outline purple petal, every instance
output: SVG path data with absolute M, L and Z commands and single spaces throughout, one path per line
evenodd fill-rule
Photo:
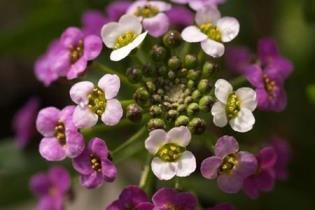
M 44 136 L 47 137 L 51 137 L 53 136 L 55 131 L 55 127 L 59 120 L 59 116 L 60 110 L 59 110 L 56 108 L 52 107 L 48 107 L 41 110 L 38 115 L 36 122 L 36 127 L 39 132 Z
M 117 169 L 116 167 L 110 160 L 106 159 L 104 160 L 102 160 L 102 173 L 104 177 L 104 179 L 108 182 L 113 182 L 115 179 L 117 175 Z
M 97 187 L 101 186 L 104 180 L 101 173 L 94 171 L 94 172 L 88 175 L 81 175 L 80 180 L 81 185 L 89 189 L 93 188 L 97 188 Z
M 222 160 L 221 158 L 216 156 L 212 156 L 202 161 L 201 166 L 201 172 L 202 176 L 208 179 L 215 179 L 217 177 L 218 173 L 218 171 L 222 162 Z
M 145 203 L 141 203 L 136 206 L 136 210 L 151 210 L 155 207 L 154 206 L 153 204 L 148 202 L 143 202 Z
M 30 190 L 35 194 L 40 197 L 40 196 L 47 195 L 49 190 L 51 186 L 51 183 L 49 177 L 44 173 L 39 173 L 37 174 L 32 176 L 30 182 Z
M 80 154 L 80 155 L 73 159 L 72 164 L 74 169 L 81 174 L 85 175 L 89 175 L 89 174 L 93 173 L 94 170 L 92 169 L 90 159 L 90 153 L 87 148 Z
M 50 138 L 43 138 L 40 143 L 39 147 L 39 151 L 42 157 L 49 161 L 59 161 L 65 159 L 66 155 L 65 151 L 63 147 L 54 136 Z
M 260 168 L 264 169 L 273 168 L 273 167 L 275 164 L 277 159 L 277 155 L 274 148 L 270 146 L 269 146 L 262 149 L 257 156 L 257 157 L 259 164 Z
M 143 21 L 143 26 L 145 30 L 147 30 L 150 35 L 154 37 L 158 37 L 162 35 L 168 31 L 170 23 L 169 24 L 169 19 L 167 15 L 163 13 L 159 13 L 159 14 L 151 18 L 145 18 Z
M 285 79 L 292 73 L 294 67 L 291 61 L 287 59 L 282 57 L 278 57 L 278 58 L 273 59 L 273 61 L 271 65 L 276 69 L 278 69 L 279 74 Z
M 170 25 L 175 26 L 179 26 L 177 27 L 183 28 L 187 26 L 192 25 L 194 20 L 194 16 L 192 12 L 188 9 L 185 7 L 180 6 L 176 6 L 174 7 L 173 7 L 169 10 L 166 13 L 169 18 L 170 24 Z
M 59 196 L 55 197 L 50 196 L 46 196 L 42 198 L 41 198 L 38 203 L 36 207 L 36 210 L 62 210 L 63 208 L 63 198 Z
M 165 188 L 161 188 L 153 195 L 152 200 L 155 207 L 163 207 L 164 205 L 169 203 L 172 204 L 176 202 L 176 197 L 177 191 L 175 189 Z
M 69 174 L 66 169 L 65 169 L 61 167 L 53 167 L 48 171 L 48 175 L 54 186 L 59 190 L 61 190 L 58 192 L 62 193 L 62 194 L 67 192 L 70 188 L 71 183 L 71 179 Z
M 108 22 L 109 22 L 108 18 L 107 18 L 100 12 L 96 10 L 87 10 L 89 11 L 85 11 L 82 17 L 81 21 L 83 26 L 82 25 L 82 30 L 85 35 L 91 35 L 91 34 L 99 36 L 102 26 Z
M 236 210 L 236 208 L 230 204 L 224 203 L 223 204 L 219 204 L 212 208 L 208 208 L 204 210 Z
M 258 176 L 256 176 L 256 181 L 257 185 L 261 191 L 268 192 L 272 190 L 274 185 L 275 178 L 275 174 L 274 174 L 273 170 L 262 170 Z
M 253 64 L 255 65 L 250 65 L 245 68 L 244 71 L 245 75 L 247 79 L 251 84 L 252 85 L 257 88 L 264 88 L 263 73 L 263 72 L 260 66 Z
M 276 57 L 279 55 L 279 51 L 276 42 L 271 38 L 264 38 L 260 40 L 258 44 L 258 54 L 263 63 L 268 63 L 270 58 Z
M 66 129 L 66 144 L 65 151 L 68 157 L 73 158 L 74 158 L 81 154 L 84 149 L 85 145 L 84 139 L 83 135 L 76 130 L 74 130 Z
M 92 138 L 94 139 L 90 140 L 88 147 L 91 152 L 96 155 L 101 159 L 107 159 L 107 158 L 109 154 L 108 152 L 108 148 L 104 140 L 103 140 L 99 138 Z
M 84 57 L 88 60 L 92 60 L 99 56 L 100 52 L 101 54 L 102 46 L 102 41 L 98 36 L 92 35 L 88 35 L 84 40 Z
M 255 176 L 251 176 L 247 178 L 244 181 L 243 186 L 243 190 L 246 195 L 250 198 L 252 199 L 256 199 L 258 198 L 260 193 L 258 187 L 256 183 Z
M 277 179 L 282 180 L 287 180 L 288 176 L 288 166 L 291 159 L 292 154 L 290 146 L 288 142 L 282 138 L 274 137 L 272 142 L 272 146 L 273 146 L 276 152 L 277 156 L 277 160 L 275 166 L 275 168 Z
M 131 4 L 130 2 L 126 1 L 115 1 L 107 6 L 106 10 L 106 14 L 107 14 L 109 19 L 112 21 L 118 21 L 121 16 L 126 13 L 127 10 Z
M 222 158 L 226 156 L 227 155 L 232 154 L 238 152 L 239 148 L 239 145 L 235 138 L 231 136 L 223 136 L 217 140 L 217 142 L 215 146 L 215 155 L 220 157 Z
M 66 29 L 61 36 L 60 41 L 64 47 L 69 48 L 67 49 L 72 48 L 77 45 L 78 42 L 83 39 L 84 36 L 80 29 L 75 27 L 70 27 Z
M 136 206 L 141 203 L 146 202 L 148 202 L 148 200 L 147 196 L 144 191 L 140 188 L 136 186 L 127 186 L 122 192 L 119 197 L 120 202 L 131 207 L 131 208 Z
M 186 192 L 179 192 L 176 197 L 175 206 L 179 209 L 191 210 L 195 210 L 197 208 L 198 202 L 196 198 L 193 194 Z
M 243 181 L 243 177 L 237 174 L 232 174 L 230 175 L 226 174 L 222 174 L 224 175 L 220 175 L 217 180 L 219 188 L 224 192 L 227 193 L 235 193 L 239 192 L 242 187 Z
M 238 74 L 242 74 L 245 72 L 245 68 L 249 65 L 251 61 L 252 55 L 249 49 L 244 47 L 230 47 L 232 48 L 227 48 L 225 55 L 225 61 L 230 70 L 234 73 Z
M 239 160 L 239 162 L 236 169 L 235 169 L 234 173 L 236 173 L 240 176 L 244 178 L 245 178 L 255 173 L 257 169 L 257 165 L 258 165 L 256 157 L 252 154 L 248 152 L 244 152 L 242 151 L 238 153 L 239 155 L 238 162 Z
M 73 64 L 71 66 L 68 72 L 67 73 L 67 79 L 71 80 L 76 78 L 86 70 L 87 66 L 87 59 L 84 57 L 82 57 Z

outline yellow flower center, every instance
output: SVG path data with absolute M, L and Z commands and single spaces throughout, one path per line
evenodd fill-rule
M 92 91 L 88 96 L 88 106 L 91 111 L 95 113 L 99 116 L 100 116 L 104 113 L 106 104 L 106 101 L 104 91 L 97 87 L 92 90 Z
M 226 112 L 228 119 L 232 119 L 236 117 L 240 110 L 240 101 L 238 97 L 237 97 L 235 93 L 231 93 L 228 97 L 226 107 Z
M 146 5 L 142 7 L 138 7 L 137 11 L 135 13 L 136 16 L 141 17 L 148 18 L 156 16 L 159 12 L 159 8 L 156 7 L 149 4 Z
M 263 78 L 265 89 L 267 90 L 268 94 L 269 101 L 270 100 L 272 100 L 274 96 L 274 94 L 278 87 L 277 86 L 277 85 L 275 81 L 270 79 L 267 75 L 264 75 Z
M 133 32 L 127 32 L 119 36 L 116 40 L 114 47 L 114 49 L 118 49 L 123 47 L 127 45 L 133 41 L 137 36 L 137 34 Z
M 221 165 L 219 169 L 219 174 L 228 173 L 229 175 L 237 164 L 238 166 L 238 160 L 236 155 L 234 154 L 229 154 L 231 155 L 227 155 L 223 160 L 223 163 Z
M 179 159 L 184 151 L 185 151 L 185 148 L 173 143 L 169 143 L 167 144 L 166 144 L 160 148 L 156 155 L 158 157 L 162 160 L 168 162 L 173 162 Z
M 99 158 L 93 154 L 90 154 L 90 162 L 91 166 L 95 171 L 100 172 L 102 167 L 101 164 L 101 162 Z
M 70 59 L 71 63 L 74 63 L 82 57 L 84 52 L 84 47 L 83 42 L 81 39 L 78 44 L 70 49 Z
M 65 145 L 66 144 L 66 140 L 65 129 L 64 123 L 60 122 L 55 126 L 55 131 L 54 135 L 57 139 L 58 141 L 61 145 Z
M 215 25 L 210 22 L 202 24 L 199 27 L 201 31 L 205 34 L 211 39 L 216 41 L 221 42 L 222 36 L 221 32 L 218 29 Z

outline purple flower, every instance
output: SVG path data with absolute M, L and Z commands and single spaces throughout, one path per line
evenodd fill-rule
M 176 6 L 174 7 L 173 7 L 169 10 L 166 13 L 170 21 L 170 25 L 179 27 L 180 28 L 184 28 L 189 25 L 192 25 L 194 20 L 194 16 L 193 12 L 188 9 L 188 8 L 180 6 Z
M 292 154 L 290 146 L 287 141 L 283 139 L 278 137 L 274 137 L 272 141 L 271 146 L 274 148 L 277 155 L 277 160 L 275 164 L 275 168 L 276 178 L 279 180 L 284 181 L 288 179 L 288 166 L 292 156 Z
M 169 28 L 170 22 L 168 16 L 163 12 L 165 12 L 171 9 L 171 5 L 167 3 L 160 1 L 156 1 L 138 0 L 130 6 L 127 12 L 127 14 L 131 14 L 136 16 L 139 17 L 142 22 L 144 29 L 148 31 L 148 32 L 151 36 L 158 37 L 166 33 Z
M 68 173 L 64 168 L 60 167 L 53 167 L 46 173 L 41 172 L 31 177 L 30 182 L 30 189 L 39 199 L 36 210 L 62 210 L 63 206 L 64 198 L 70 189 L 71 182 L 70 177 Z
M 148 200 L 148 198 L 144 191 L 140 188 L 136 186 L 128 186 L 120 194 L 118 199 L 110 204 L 106 209 L 107 210 L 152 210 L 153 206 Z
M 103 15 L 100 11 L 94 10 L 88 10 L 83 14 L 81 22 L 82 22 L 82 30 L 85 35 L 91 35 L 91 34 L 99 36 L 101 31 L 102 26 L 108 22 L 109 22 L 109 19 Z
M 15 137 L 17 144 L 20 148 L 23 148 L 28 144 L 35 134 L 36 131 L 35 126 L 35 122 L 37 114 L 40 104 L 39 98 L 35 97 L 31 97 L 26 103 L 15 115 L 13 121 L 13 128 L 15 133 Z
M 204 160 L 201 165 L 201 172 L 204 177 L 208 179 L 213 179 L 217 178 L 218 185 L 221 190 L 227 193 L 236 193 L 242 188 L 243 180 L 254 173 L 257 168 L 257 161 L 254 155 L 247 152 L 239 151 L 239 145 L 235 138 L 231 136 L 224 136 L 219 138 L 215 146 L 215 155 Z
M 189 4 L 190 7 L 195 10 L 200 10 L 206 7 L 216 7 L 221 4 L 225 3 L 226 0 L 170 0 L 173 2 L 180 4 Z
M 183 209 L 184 210 L 193 210 L 197 209 L 198 202 L 194 195 L 190 193 L 186 192 L 179 192 L 174 189 L 167 188 L 163 188 L 159 190 L 154 194 L 152 199 L 154 206 L 153 210 Z
M 73 166 L 76 171 L 81 175 L 80 179 L 81 185 L 87 188 L 95 188 L 101 186 L 104 181 L 111 182 L 116 178 L 117 170 L 115 166 L 109 158 L 109 152 L 106 143 L 101 139 L 97 138 L 93 138 L 83 152 L 77 157 L 73 161 Z
M 41 110 L 38 115 L 36 122 L 36 129 L 45 137 L 40 141 L 39 149 L 41 156 L 50 161 L 57 161 L 65 159 L 67 157 L 73 158 L 78 156 L 82 152 L 84 148 L 84 140 L 82 135 L 74 125 L 72 121 L 72 117 L 75 106 L 68 106 L 61 110 L 53 107 L 49 107 Z
M 131 2 L 129 1 L 114 1 L 106 7 L 106 11 L 105 11 L 109 20 L 112 21 L 118 21 L 122 15 L 124 15 L 127 11 L 131 4 Z
M 221 204 L 219 204 L 214 207 L 205 209 L 206 210 L 236 210 L 236 209 L 233 205 L 225 203 Z
M 260 192 L 268 192 L 272 190 L 274 185 L 275 179 L 275 174 L 274 167 L 277 160 L 277 155 L 273 147 L 269 146 L 264 148 L 263 148 L 256 157 L 257 158 L 258 166 L 256 173 L 248 177 L 244 180 L 243 189 L 246 195 L 252 199 L 254 199 L 258 198 Z

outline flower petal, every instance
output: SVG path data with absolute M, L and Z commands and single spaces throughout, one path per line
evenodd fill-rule
M 107 100 L 116 97 L 119 91 L 120 87 L 120 79 L 117 75 L 113 74 L 106 74 L 99 80 L 98 84 L 98 88 L 99 87 L 104 91 L 105 95 L 105 97 Z
M 71 183 L 71 179 L 69 174 L 67 170 L 61 167 L 53 167 L 49 170 L 48 175 L 53 183 L 54 187 L 57 187 L 61 192 L 59 193 L 66 193 L 70 188 Z
M 70 27 L 66 29 L 61 36 L 60 41 L 64 47 L 69 48 L 71 48 L 77 45 L 77 44 L 83 37 L 84 36 L 80 29 L 76 27 Z
M 84 57 L 88 60 L 92 60 L 99 56 L 100 52 L 101 54 L 102 46 L 102 41 L 98 36 L 94 35 L 88 35 L 84 40 Z
M 167 135 L 165 131 L 161 129 L 155 129 L 149 133 L 149 137 L 145 140 L 145 147 L 151 154 L 155 155 L 162 146 L 167 142 L 166 138 L 166 134 Z
M 40 143 L 39 147 L 39 151 L 42 157 L 49 161 L 58 161 L 62 160 L 66 158 L 66 154 L 65 151 L 56 138 L 52 137 L 53 138 L 43 138 Z
M 241 151 L 240 153 L 239 151 L 239 156 L 238 160 L 239 162 L 238 166 L 235 170 L 235 174 L 236 173 L 244 178 L 245 178 L 253 174 L 257 171 L 257 165 L 258 165 L 256 157 L 252 154 L 248 152 Z
M 232 17 L 224 17 L 220 19 L 219 19 L 217 23 L 217 26 L 219 30 L 221 33 L 221 38 L 222 42 L 229 42 L 233 40 L 238 34 L 240 29 L 240 27 L 239 23 L 237 19 Z
M 234 130 L 242 133 L 250 131 L 255 123 L 255 118 L 252 112 L 249 110 L 245 108 L 241 108 L 241 109 L 238 114 L 238 116 L 234 118 L 229 121 L 230 125 L 232 128 Z
M 83 108 L 79 106 L 77 106 L 73 114 L 73 121 L 74 125 L 78 128 L 90 128 L 97 124 L 98 118 L 98 116 L 94 113 L 90 111 L 88 107 L 85 107 Z
M 228 135 L 220 137 L 215 145 L 215 155 L 220 157 L 223 158 L 227 155 L 235 153 L 239 151 L 239 145 L 236 139 L 232 136 L 226 136 Z
M 218 79 L 215 84 L 215 95 L 218 100 L 224 104 L 226 104 L 227 100 L 229 96 L 233 91 L 233 88 L 231 84 L 227 81 L 223 79 Z
M 220 175 L 217 180 L 219 188 L 224 192 L 227 193 L 235 193 L 239 192 L 242 187 L 243 182 L 243 178 L 242 177 L 235 174 L 230 175 L 226 174 L 222 174 L 224 175 Z
M 261 168 L 266 169 L 273 168 L 277 160 L 277 155 L 275 149 L 271 146 L 267 146 L 260 150 L 259 154 L 257 156 L 258 161 Z
M 138 17 L 137 17 L 133 15 L 127 14 L 125 15 L 124 15 L 120 18 L 119 23 L 120 27 L 122 28 L 124 32 L 133 32 L 137 34 L 137 35 L 141 33 L 142 29 L 142 25 L 141 22 Z
M 70 80 L 74 79 L 78 77 L 86 70 L 87 66 L 87 62 L 86 58 L 82 57 L 81 58 L 71 65 L 70 69 L 67 73 L 67 79 Z
M 180 146 L 185 147 L 190 143 L 191 138 L 191 134 L 188 128 L 184 126 L 179 126 L 181 127 L 175 127 L 168 131 L 166 138 L 168 143 L 174 143 Z
M 81 175 L 80 180 L 81 185 L 89 189 L 100 187 L 104 181 L 101 173 L 97 173 L 95 170 L 92 174 L 86 175 Z
M 193 173 L 196 169 L 196 160 L 194 154 L 189 151 L 185 151 L 182 155 L 178 161 L 178 166 L 176 172 L 176 176 L 181 177 L 186 177 Z
M 169 180 L 173 178 L 176 174 L 177 168 L 177 164 L 175 163 L 165 162 L 158 158 L 158 157 L 154 157 L 151 163 L 151 167 L 153 172 L 158 179 L 163 180 Z
M 220 102 L 216 102 L 212 107 L 211 112 L 213 116 L 213 122 L 216 126 L 221 127 L 222 127 L 226 126 L 228 121 L 227 118 L 225 109 L 225 105 L 224 104 Z
M 115 44 L 115 43 L 117 39 L 121 34 L 122 33 L 120 29 L 119 31 L 119 24 L 115 22 L 111 22 L 104 25 L 101 30 L 101 36 L 103 41 L 106 46 L 106 47 L 110 48 L 114 48 Z
M 217 58 L 223 56 L 225 51 L 225 48 L 223 44 L 219 42 L 209 39 L 208 39 L 201 42 L 201 46 L 204 52 L 209 55 L 215 58 Z
M 212 24 L 216 24 L 216 23 L 219 19 L 221 16 L 221 15 L 218 9 L 213 7 L 207 7 L 207 8 L 200 10 L 198 10 L 196 14 L 195 21 L 197 24 L 198 25 L 202 25 L 202 24 L 211 22 Z
M 67 156 L 71 158 L 74 158 L 81 154 L 84 149 L 85 146 L 84 139 L 83 135 L 79 132 L 77 131 L 70 130 L 66 131 L 66 136 L 67 140 L 65 148 L 64 147 Z
M 104 124 L 109 126 L 113 126 L 119 123 L 123 115 L 123 109 L 121 103 L 116 99 L 111 99 L 107 101 L 105 111 L 102 115 L 101 118 Z
M 51 137 L 53 136 L 55 131 L 55 127 L 59 120 L 59 116 L 60 112 L 61 111 L 56 108 L 52 107 L 48 107 L 41 110 L 38 115 L 36 122 L 36 127 L 39 132 L 44 136 L 47 137 Z
M 104 177 L 104 179 L 108 182 L 113 182 L 115 179 L 117 175 L 117 169 L 115 165 L 109 160 L 107 159 L 103 159 L 101 165 L 102 163 L 102 173 Z
M 253 89 L 246 87 L 242 87 L 244 88 L 239 88 L 235 93 L 238 97 L 240 101 L 240 106 L 246 108 L 251 111 L 253 111 L 255 110 L 257 106 L 256 93 Z
M 98 156 L 98 158 L 103 159 L 107 159 L 109 154 L 109 151 L 105 141 L 99 138 L 95 137 L 89 141 L 88 147 L 90 151 L 94 154 Z
M 193 43 L 197 42 L 201 42 L 207 39 L 208 38 L 206 34 L 202 33 L 198 27 L 194 26 L 188 26 L 182 31 L 181 35 L 184 41 L 185 40 L 187 42 Z
M 222 162 L 222 160 L 221 158 L 216 156 L 211 156 L 213 157 L 206 158 L 206 159 L 202 161 L 201 166 L 201 172 L 202 176 L 208 179 L 215 179 L 217 177 L 218 173 L 218 171 Z
M 90 159 L 90 151 L 86 148 L 81 154 L 72 160 L 72 164 L 74 169 L 79 173 L 83 175 L 88 175 L 94 172 L 91 166 Z
M 169 19 L 167 15 L 163 13 L 159 13 L 159 14 L 151 18 L 145 18 L 143 21 L 143 26 L 145 30 L 147 30 L 150 35 L 154 37 L 158 37 L 164 34 L 168 31 L 170 24 L 170 23 Z
M 86 81 L 82 81 L 84 82 L 79 82 L 73 85 L 70 90 L 70 96 L 73 102 L 83 107 L 87 105 L 88 103 L 88 95 L 90 94 L 94 87 L 94 85 L 92 82 Z

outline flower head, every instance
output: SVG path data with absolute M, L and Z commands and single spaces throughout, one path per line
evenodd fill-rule
M 117 0 L 107 5 L 107 6 L 105 10 L 106 14 L 110 21 L 118 21 L 120 17 L 126 13 L 128 9 L 131 5 L 131 3 L 130 1 L 122 0 Z
M 210 7 L 205 8 L 197 11 L 195 19 L 197 26 L 187 26 L 182 33 L 182 38 L 186 41 L 192 43 L 201 42 L 201 47 L 205 53 L 213 57 L 220 57 L 224 54 L 225 48 L 222 43 L 229 42 L 231 41 L 238 35 L 240 26 L 238 21 L 234 18 L 230 17 L 225 17 L 221 18 L 221 14 L 216 8 Z
M 120 86 L 120 80 L 117 75 L 105 74 L 99 81 L 97 87 L 91 82 L 85 81 L 76 83 L 70 90 L 70 95 L 73 102 L 77 104 L 73 116 L 73 121 L 75 125 L 79 128 L 89 128 L 94 126 L 97 123 L 99 116 L 105 125 L 111 126 L 116 125 L 121 119 L 123 114 L 123 110 L 121 105 L 119 101 L 115 98 L 119 92 Z
M 36 210 L 48 210 L 46 209 L 63 210 L 63 204 L 65 195 L 69 192 L 71 183 L 69 174 L 64 168 L 60 167 L 53 167 L 46 173 L 39 173 L 31 177 L 30 182 L 30 189 L 39 199 Z
M 145 38 L 147 34 L 147 32 L 142 33 L 142 26 L 141 22 L 137 16 L 127 14 L 122 16 L 119 20 L 119 22 L 111 22 L 103 26 L 101 33 L 102 38 L 105 45 L 109 48 L 114 49 L 109 57 L 113 61 L 119 61 L 123 59 L 128 56 L 131 51 L 140 45 Z
M 128 186 L 120 194 L 118 199 L 110 204 L 106 209 L 107 210 L 152 210 L 153 206 L 149 201 L 147 196 L 144 191 L 140 188 L 136 186 Z
M 191 138 L 191 134 L 188 128 L 183 126 L 179 126 L 172 129 L 166 133 L 163 129 L 157 129 L 150 132 L 149 136 L 145 142 L 145 146 L 148 151 L 155 156 L 152 161 L 151 166 L 153 173 L 161 180 L 170 180 L 175 176 L 184 177 L 188 176 L 195 171 L 196 167 L 196 160 L 194 156 L 191 152 L 186 150 L 186 148 L 190 142 Z
M 231 136 L 224 136 L 219 138 L 215 146 L 214 156 L 209 157 L 202 161 L 201 168 L 201 172 L 204 177 L 208 179 L 213 179 L 217 178 L 218 185 L 221 190 L 227 193 L 237 193 L 242 187 L 244 179 L 256 172 L 257 166 L 257 161 L 254 155 L 247 152 L 239 151 L 239 145 L 235 138 Z
M 25 147 L 29 142 L 34 135 L 36 130 L 35 127 L 35 122 L 37 114 L 40 104 L 39 98 L 35 97 L 31 97 L 26 103 L 15 115 L 13 121 L 13 127 L 15 134 L 15 138 L 17 143 L 19 147 Z
M 193 24 L 194 16 L 193 12 L 187 8 L 182 6 L 173 6 L 171 9 L 166 12 L 167 15 L 169 19 L 171 25 L 177 27 L 181 28 L 185 28 L 186 26 L 191 25 Z
M 258 166 L 256 171 L 257 172 L 252 175 L 248 177 L 244 180 L 243 189 L 247 196 L 248 196 L 253 199 L 254 199 L 258 198 L 260 191 L 264 192 L 268 192 L 272 190 L 275 180 L 275 174 L 274 167 L 277 160 L 277 155 L 273 147 L 269 146 L 264 148 L 263 148 L 256 157 L 257 158 Z
M 215 206 L 214 207 L 205 209 L 206 210 L 236 210 L 236 209 L 233 205 L 226 203 L 221 203 L 223 204 L 218 204 Z
M 136 16 L 139 17 L 142 22 L 144 28 L 151 36 L 158 37 L 166 33 L 169 28 L 170 22 L 168 17 L 164 12 L 169 10 L 171 7 L 171 5 L 167 3 L 160 1 L 156 1 L 138 0 L 130 6 L 127 12 L 127 14 L 131 14 Z
M 84 147 L 84 140 L 82 134 L 78 130 L 73 123 L 72 118 L 75 106 L 67 106 L 62 110 L 52 107 L 45 108 L 40 111 L 37 118 L 36 123 L 36 128 L 44 137 L 41 141 L 39 147 L 39 151 L 42 157 L 50 161 L 57 161 L 65 159 L 67 157 L 73 158 L 79 155 L 83 151 Z
M 89 188 L 93 188 L 101 186 L 104 181 L 111 182 L 116 178 L 117 170 L 115 166 L 109 158 L 109 152 L 106 143 L 101 139 L 97 138 L 93 138 L 83 152 L 77 157 L 73 159 L 73 166 L 76 171 L 81 175 L 80 180 L 82 186 Z
M 82 32 L 86 35 L 91 35 L 91 34 L 99 36 L 102 27 L 105 23 L 109 22 L 109 18 L 105 17 L 105 16 L 102 12 L 95 10 L 88 10 L 86 11 L 85 11 L 81 19 L 82 25 Z
M 186 192 L 179 192 L 174 189 L 167 188 L 163 188 L 159 190 L 153 195 L 153 196 L 152 200 L 154 205 L 154 210 L 171 210 L 176 209 L 193 210 L 197 209 L 198 202 L 194 195 L 190 193 Z
M 229 122 L 232 129 L 238 132 L 246 132 L 251 130 L 255 122 L 255 119 L 252 113 L 255 109 L 257 105 L 256 99 L 256 95 L 255 91 L 250 88 L 244 87 L 234 91 L 232 85 L 224 79 L 218 79 L 215 84 L 215 95 L 218 100 L 213 106 L 211 111 L 213 116 L 213 121 L 216 126 L 220 127 L 224 127 Z

